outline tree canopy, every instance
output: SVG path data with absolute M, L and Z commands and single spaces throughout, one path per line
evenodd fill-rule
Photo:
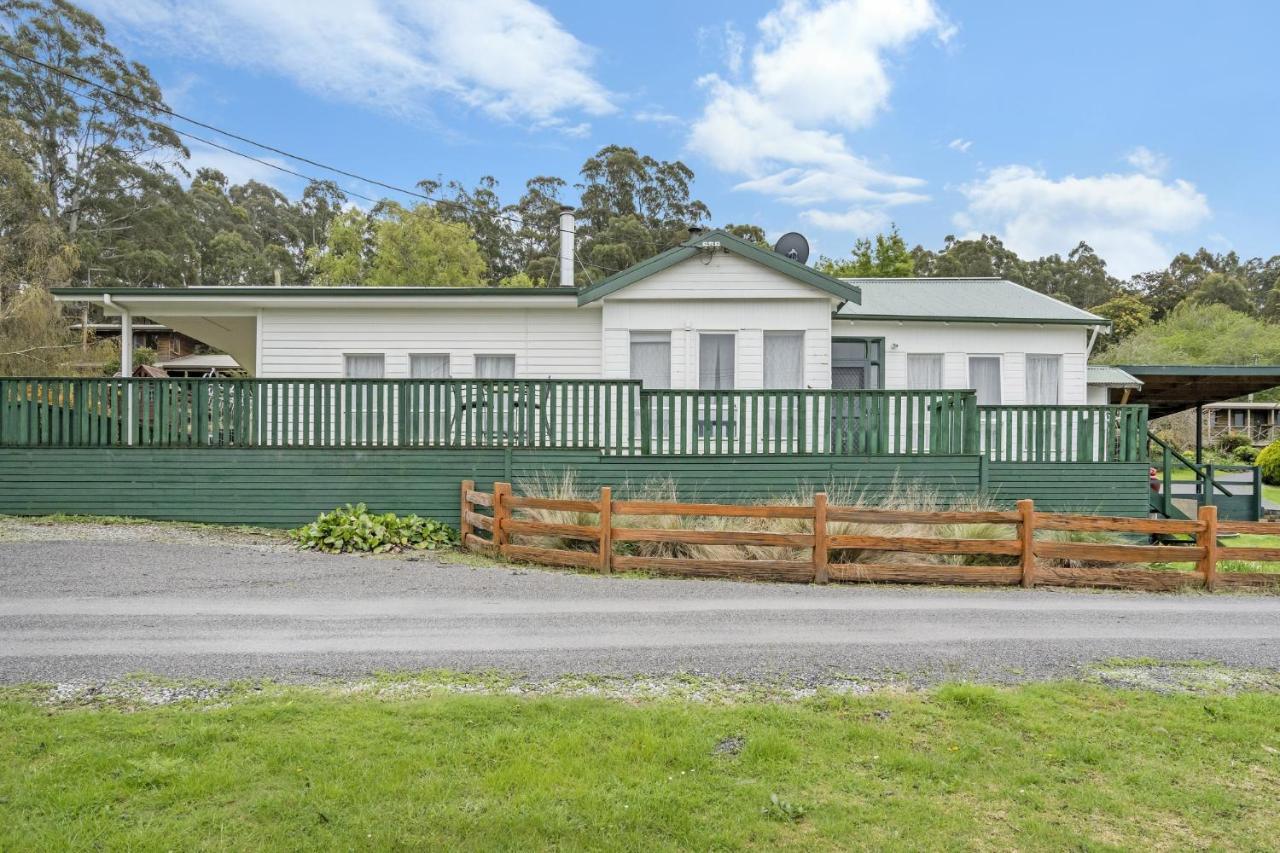
M 1143 326 L 1101 354 L 1100 360 L 1111 364 L 1280 364 L 1280 326 L 1232 309 L 1226 305 L 1186 302 L 1178 306 L 1160 321 Z

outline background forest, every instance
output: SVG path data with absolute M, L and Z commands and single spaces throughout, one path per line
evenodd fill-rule
M 425 177 L 413 188 L 392 188 L 396 198 L 357 194 L 333 180 L 312 180 L 296 199 L 256 180 L 234 185 L 218 170 L 188 168 L 188 140 L 210 140 L 178 128 L 150 71 L 113 47 L 96 17 L 62 0 L 0 0 L 0 375 L 43 375 L 84 371 L 87 357 L 69 331 L 70 317 L 49 296 L 49 287 L 72 285 L 167 287 L 269 284 L 277 278 L 289 285 L 544 286 L 554 278 L 560 204 L 575 204 L 579 226 L 577 280 L 585 285 L 686 239 L 689 224 L 715 224 L 711 210 L 695 196 L 693 171 L 680 161 L 660 161 L 621 144 L 605 146 L 585 161 L 575 176 L 537 175 L 511 190 L 484 176 L 473 187 L 438 176 Z M 940 248 L 913 247 L 896 230 L 854 243 L 847 258 L 819 258 L 817 267 L 844 276 L 999 276 L 1111 318 L 1115 332 L 1101 342 L 1099 357 L 1111 361 L 1280 363 L 1280 256 L 1247 259 L 1202 248 L 1176 255 L 1166 267 L 1121 280 L 1109 274 L 1105 261 L 1083 242 L 1065 256 L 1022 259 L 993 236 L 947 237 Z M 760 226 L 727 223 L 721 226 L 747 239 L 765 242 Z M 108 364 L 112 356 L 99 346 L 88 359 Z

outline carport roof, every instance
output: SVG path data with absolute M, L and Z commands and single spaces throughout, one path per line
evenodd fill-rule
M 1193 408 L 1200 405 L 1228 400 L 1275 387 L 1280 385 L 1280 365 L 1116 365 L 1143 383 L 1141 388 L 1130 392 L 1129 402 L 1148 405 L 1151 418 L 1155 418 Z

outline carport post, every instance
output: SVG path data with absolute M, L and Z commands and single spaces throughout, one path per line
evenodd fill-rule
M 1203 464 L 1203 403 L 1198 401 L 1196 404 L 1196 410 L 1195 439 L 1196 453 L 1195 460 L 1197 465 Z
M 125 388 L 125 415 L 126 445 L 132 445 L 134 441 L 134 389 L 131 380 L 133 369 L 133 335 L 132 316 L 130 311 L 122 308 L 121 321 L 120 346 L 121 375 Z

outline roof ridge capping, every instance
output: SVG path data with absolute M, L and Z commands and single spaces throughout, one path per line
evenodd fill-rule
M 847 303 L 851 302 L 857 304 L 861 302 L 861 290 L 858 286 L 824 273 L 720 229 L 713 229 L 695 235 L 679 245 L 639 262 L 578 292 L 578 305 L 584 305 L 610 295 L 632 284 L 695 256 L 707 248 L 724 250 L 761 264 L 807 285 L 823 291 Z

